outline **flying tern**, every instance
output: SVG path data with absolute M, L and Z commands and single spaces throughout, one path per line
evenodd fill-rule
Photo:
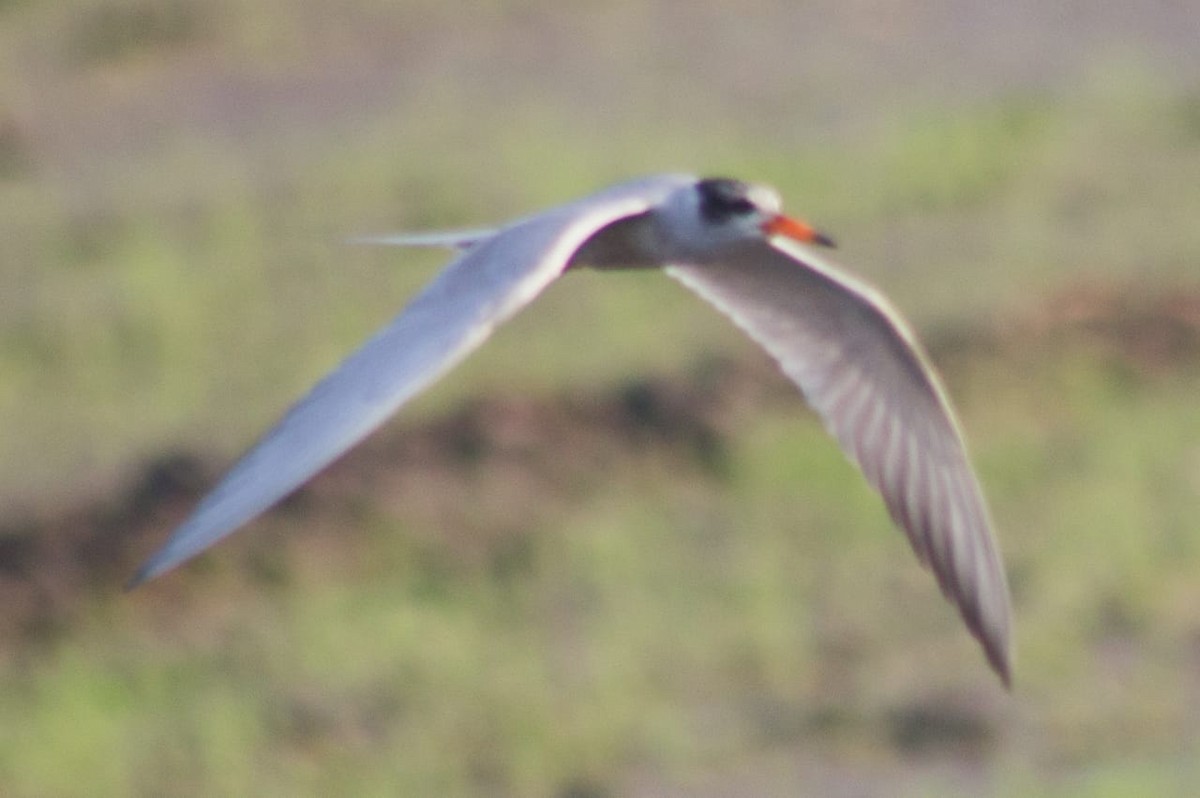
M 808 224 L 782 214 L 780 196 L 770 187 L 730 179 L 661 175 L 628 182 L 494 229 L 367 238 L 364 243 L 451 247 L 458 255 L 399 315 L 321 381 L 237 463 L 131 580 L 131 587 L 162 574 L 217 542 L 275 504 L 377 428 L 396 410 L 451 369 L 556 279 L 571 269 L 661 269 L 706 300 L 767 351 L 808 400 L 830 432 L 879 493 L 921 562 L 930 568 L 1005 685 L 1010 679 L 1010 598 L 989 515 L 945 391 L 907 323 L 877 289 L 826 261 L 816 249 L 834 242 Z

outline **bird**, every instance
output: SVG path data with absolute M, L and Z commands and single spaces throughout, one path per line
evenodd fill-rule
M 234 466 L 129 581 L 130 589 L 181 564 L 263 513 L 372 432 L 405 403 L 437 381 L 559 277 L 575 269 L 622 270 L 659 269 L 710 303 L 771 356 L 882 499 L 921 563 L 929 568 L 1004 685 L 1011 685 L 1011 599 L 990 516 L 948 396 L 910 326 L 879 290 L 823 257 L 835 242 L 812 225 L 783 213 L 779 192 L 765 185 L 728 178 L 665 174 L 634 179 L 495 228 L 357 238 L 357 243 L 450 248 L 456 257 L 392 320 L 313 387 Z

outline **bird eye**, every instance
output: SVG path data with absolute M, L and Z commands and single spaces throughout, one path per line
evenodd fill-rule
M 717 178 L 701 180 L 697 187 L 700 195 L 702 216 L 710 222 L 717 223 L 736 217 L 748 216 L 756 211 L 757 207 L 746 195 L 749 187 L 740 181 Z
M 737 198 L 728 203 L 727 210 L 730 214 L 740 216 L 749 215 L 755 211 L 755 205 L 745 198 Z

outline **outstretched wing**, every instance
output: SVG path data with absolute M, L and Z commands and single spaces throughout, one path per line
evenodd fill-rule
M 738 244 L 711 262 L 667 266 L 667 272 L 714 305 L 775 358 L 787 376 L 796 383 L 837 440 L 882 495 L 893 519 L 904 529 L 919 559 L 932 568 L 944 593 L 958 606 L 966 624 L 982 645 L 990 663 L 1007 685 L 1010 671 L 1010 603 L 1008 589 L 981 491 L 968 461 L 962 438 L 945 394 L 907 324 L 878 291 L 821 260 L 807 249 L 777 239 Z
M 280 500 L 379 426 L 392 413 L 473 351 L 502 323 L 527 304 L 563 271 L 573 254 L 591 236 L 614 221 L 643 212 L 687 178 L 667 176 L 629 183 L 511 224 L 468 249 L 410 302 L 400 315 L 330 373 L 243 457 L 164 545 L 136 574 L 129 587 L 161 574 L 218 541 Z

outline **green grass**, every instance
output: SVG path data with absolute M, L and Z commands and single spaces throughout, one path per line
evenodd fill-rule
M 444 262 L 442 254 L 346 248 L 341 239 L 360 232 L 493 223 L 648 170 L 698 169 L 773 182 L 792 211 L 834 232 L 844 260 L 887 290 L 925 332 L 998 332 L 1009 344 L 948 359 L 950 384 L 996 517 L 1016 603 L 1017 690 L 1007 697 L 875 498 L 807 413 L 758 395 L 726 419 L 716 459 L 670 446 L 564 439 L 556 452 L 439 463 L 404 486 L 365 480 L 360 493 L 275 514 L 182 573 L 127 596 L 111 590 L 58 600 L 15 583 L 14 600 L 71 601 L 63 627 L 38 639 L 13 636 L 0 651 L 0 793 L 17 796 L 378 794 L 580 796 L 734 791 L 747 783 L 799 793 L 827 783 L 882 794 L 1187 795 L 1196 782 L 1200 543 L 1195 524 L 1200 439 L 1195 362 L 1128 363 L 1086 337 L 1035 331 L 1051 295 L 1080 283 L 1127 286 L 1130 293 L 1193 292 L 1200 249 L 1200 129 L 1195 88 L 1172 88 L 1151 68 L 1114 62 L 1062 92 L 1023 90 L 966 103 L 888 104 L 868 123 L 837 135 L 805 132 L 803 99 L 822 71 L 732 94 L 721 70 L 701 73 L 728 97 L 648 87 L 616 111 L 603 101 L 605 82 L 566 72 L 560 80 L 584 90 L 555 95 L 554 70 L 489 48 L 489 25 L 556 31 L 533 4 L 490 4 L 466 21 L 436 3 L 357 3 L 333 17 L 232 0 L 213 12 L 199 4 L 91 1 L 54 6 L 0 2 L 0 113 L 0 502 L 10 523 L 110 494 L 144 458 L 183 448 L 225 464 L 312 381 L 394 313 Z M 579 275 L 564 280 L 383 434 L 396 435 L 481 395 L 586 396 L 643 376 L 690 377 L 715 355 L 761 358 L 722 318 L 660 274 Z M 358 83 L 324 84 L 307 63 L 358 69 L 353 44 L 364 27 L 407 47 L 421 98 L 336 106 Z M 214 105 L 206 128 L 172 123 L 208 69 L 245 78 L 245 104 L 271 110 L 297 73 L 332 118 L 232 122 Z M 620 25 L 650 13 L 636 3 L 581 11 L 625 56 L 605 81 L 670 72 Z M 555 103 L 502 78 L 470 84 L 427 42 L 456 44 L 550 91 Z M 141 126 L 122 129 L 121 107 L 146 113 Z
M 0 276 L 16 308 L 0 322 L 0 362 L 8 378 L 0 398 L 0 418 L 13 433 L 0 442 L 0 462 L 24 464 L 1 475 L 0 490 L 11 498 L 44 492 L 64 474 L 112 474 L 135 452 L 152 450 L 167 436 L 232 453 L 288 401 L 395 311 L 443 259 L 439 255 L 347 248 L 339 240 L 362 230 L 467 225 L 504 218 L 603 184 L 625 147 L 542 113 L 527 121 L 515 116 L 509 148 L 555 162 L 553 183 L 529 155 L 481 185 L 477 163 L 452 161 L 438 141 L 459 123 L 450 112 L 428 130 L 389 118 L 357 130 L 357 141 L 296 163 L 294 173 L 261 179 L 247 154 L 186 140 L 122 168 L 119 181 L 88 190 L 104 210 L 82 211 L 64 203 L 54 182 L 8 185 L 10 262 L 20 264 L 28 251 L 43 253 L 39 271 L 22 265 Z M 1198 210 L 1189 176 L 1200 172 L 1193 149 L 1167 146 L 1186 134 L 1185 100 L 1144 100 L 1145 116 L 1181 120 L 1177 129 L 1129 123 L 1123 109 L 1083 98 L 1073 106 L 1016 98 L 974 109 L 932 112 L 894 124 L 872 143 L 738 162 L 727 158 L 748 146 L 736 138 L 683 145 L 690 164 L 712 163 L 777 183 L 796 211 L 832 228 L 845 243 L 843 258 L 875 278 L 912 314 L 930 324 L 958 322 L 995 308 L 1020 307 L 1028 291 L 1048 290 L 1075 275 L 1169 279 L 1186 275 L 1200 246 L 1189 220 Z M 743 346 L 734 332 L 678 287 L 654 275 L 589 276 L 566 280 L 415 411 L 485 389 L 606 383 L 633 373 L 662 372 L 694 352 Z M 418 164 L 394 156 L 397 151 L 423 153 Z M 285 137 L 276 156 L 286 163 L 291 146 Z M 667 152 L 678 142 L 665 137 L 656 146 Z M 667 163 L 652 148 L 640 158 Z
M 1193 691 L 1200 549 L 1185 516 L 1173 516 L 1195 496 L 1189 469 L 1200 440 L 1193 405 L 1197 377 L 1153 379 L 1128 386 L 1118 369 L 1068 353 L 981 360 L 965 420 L 995 506 L 1017 602 L 1017 692 L 1006 698 L 992 685 L 981 658 L 874 499 L 811 420 L 781 408 L 739 419 L 726 477 L 654 449 L 597 475 L 569 502 L 546 503 L 507 484 L 498 464 L 448 481 L 442 501 L 516 502 L 527 523 L 474 558 L 450 558 L 444 544 L 408 529 L 404 514 L 368 514 L 339 536 L 346 551 L 330 562 L 322 535 L 302 535 L 282 557 L 283 582 L 258 584 L 228 567 L 188 581 L 191 598 L 179 604 L 169 583 L 101 601 L 72 634 L 7 666 L 0 678 L 1 772 L 14 795 L 406 793 L 552 795 L 578 784 L 622 794 L 623 773 L 664 784 L 763 752 L 800 748 L 830 763 L 858 762 L 867 775 L 906 765 L 890 738 L 897 711 L 962 712 L 983 729 L 979 753 L 989 794 L 1101 795 L 1137 788 L 1183 796 L 1194 775 L 1193 707 L 1179 698 Z M 1068 422 L 1031 423 L 1049 391 Z M 266 522 L 278 531 L 296 523 L 295 514 Z M 236 546 L 209 558 L 229 560 Z

